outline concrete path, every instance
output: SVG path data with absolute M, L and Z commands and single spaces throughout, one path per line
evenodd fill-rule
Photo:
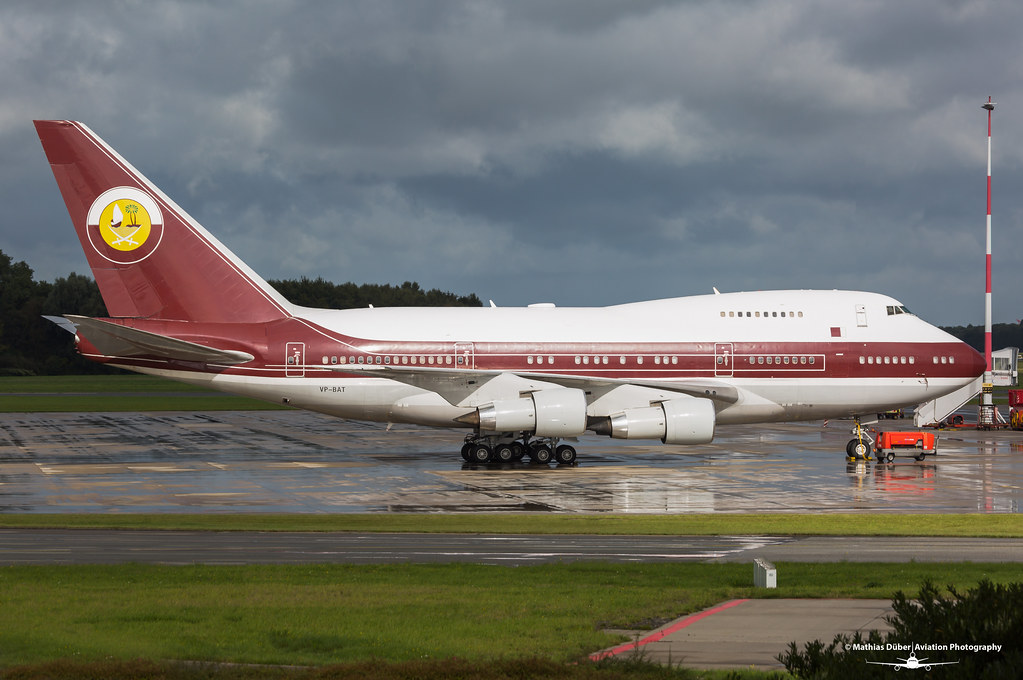
M 591 658 L 639 654 L 646 659 L 662 663 L 700 669 L 754 668 L 767 670 L 784 668 L 775 657 L 786 651 L 790 642 L 796 642 L 800 650 L 805 643 L 818 639 L 829 644 L 837 634 L 878 630 L 884 633 L 891 629 L 884 618 L 892 613 L 889 600 L 807 599 L 758 599 L 754 600 L 733 600 L 677 620 L 651 632 L 636 634 L 637 640 L 599 652 Z

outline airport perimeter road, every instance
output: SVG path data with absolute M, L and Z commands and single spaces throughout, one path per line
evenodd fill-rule
M 324 563 L 355 564 L 380 563 L 444 563 L 463 562 L 502 565 L 521 565 L 584 560 L 618 562 L 750 562 L 757 556 L 775 561 L 944 562 L 1023 562 L 1023 539 L 811 537 L 685 536 L 635 536 L 424 534 L 244 532 L 0 529 L 0 564 L 112 564 L 132 562 L 163 564 L 287 564 Z

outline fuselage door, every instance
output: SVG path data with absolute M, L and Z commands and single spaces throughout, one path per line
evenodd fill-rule
M 867 320 L 866 309 L 865 305 L 857 304 L 856 307 L 856 318 L 858 327 L 867 327 Z
M 715 343 L 715 376 L 733 376 L 733 343 Z
M 301 342 L 286 342 L 285 373 L 286 377 L 300 377 L 304 376 L 304 372 L 305 360 L 304 356 L 305 350 L 305 343 Z
M 454 344 L 454 357 L 455 367 L 459 369 L 474 369 L 474 345 L 470 342 L 459 342 Z

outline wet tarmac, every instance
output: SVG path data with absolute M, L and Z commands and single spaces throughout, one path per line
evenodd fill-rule
M 579 440 L 580 462 L 572 467 L 521 465 L 478 467 L 464 464 L 457 452 L 463 437 L 460 431 L 351 422 L 299 411 L 268 412 L 0 414 L 0 512 L 539 512 L 586 513 L 839 512 L 928 513 L 1019 512 L 1023 498 L 1023 433 L 960 431 L 939 433 L 939 454 L 922 462 L 900 457 L 893 464 L 847 463 L 844 454 L 850 423 L 840 422 L 721 427 L 713 444 L 681 447 L 587 436 Z

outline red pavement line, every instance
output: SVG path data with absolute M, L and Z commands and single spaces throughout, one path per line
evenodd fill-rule
M 742 604 L 749 601 L 749 599 L 737 599 L 722 604 L 713 608 L 683 618 L 666 628 L 659 630 L 636 642 L 625 643 L 611 649 L 595 653 L 590 656 L 590 660 L 597 661 L 621 654 L 648 644 L 659 641 L 671 634 L 687 627 L 707 617 L 725 610 Z

